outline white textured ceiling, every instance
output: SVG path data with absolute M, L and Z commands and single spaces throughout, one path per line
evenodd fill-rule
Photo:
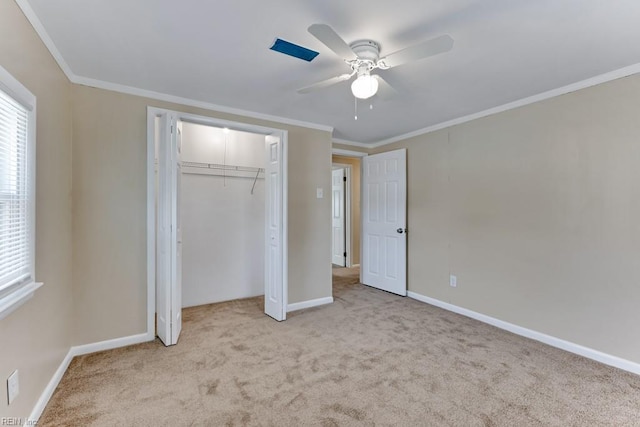
M 640 1 L 636 0 L 357 0 L 343 1 L 313 0 L 305 1 L 283 0 L 178 0 L 21 0 L 29 4 L 71 72 L 78 76 L 255 112 L 334 127 L 334 138 L 366 143 L 374 143 L 531 96 L 635 64 L 640 63 Z M 367 37 L 381 43 L 381 56 L 443 34 L 454 37 L 453 51 L 379 73 L 400 92 L 394 99 L 386 101 L 374 98 L 372 111 L 367 102 L 359 102 L 358 120 L 354 121 L 354 101 L 347 82 L 311 94 L 299 95 L 295 89 L 350 71 L 342 61 L 306 31 L 312 23 L 326 23 L 348 42 Z M 268 50 L 276 37 L 319 51 L 320 55 L 310 63 Z

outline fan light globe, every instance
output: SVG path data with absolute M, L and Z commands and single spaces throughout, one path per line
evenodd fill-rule
M 357 98 L 362 99 L 366 99 L 376 94 L 378 87 L 378 83 L 377 79 L 369 74 L 360 75 L 359 77 L 353 81 L 351 88 L 353 95 Z

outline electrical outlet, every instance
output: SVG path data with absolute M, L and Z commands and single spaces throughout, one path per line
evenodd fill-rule
M 14 399 L 16 398 L 19 393 L 19 383 L 18 370 L 16 370 L 7 378 L 7 388 L 8 404 L 11 404 Z
M 457 287 L 457 277 L 454 275 L 450 275 L 450 286 L 453 287 Z
M 317 189 L 316 196 L 318 199 L 322 199 L 323 197 L 323 188 L 319 187 Z

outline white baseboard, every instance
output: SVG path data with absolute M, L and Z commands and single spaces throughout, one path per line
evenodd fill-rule
M 299 310 L 318 306 L 333 303 L 333 297 L 326 297 L 324 298 L 320 298 L 301 302 L 289 304 L 287 306 L 287 312 L 290 312 Z
M 49 401 L 71 362 L 74 356 L 73 353 L 73 348 L 71 348 L 49 382 L 38 400 L 29 417 L 29 422 L 33 423 L 37 422 Z
M 130 345 L 151 341 L 154 337 L 147 333 L 141 334 L 93 343 L 89 344 L 71 347 L 41 395 L 31 413 L 29 417 L 29 422 L 37 422 L 70 364 L 74 357 L 100 351 L 113 349 Z
M 359 267 L 360 267 L 360 266 L 359 262 L 358 264 L 352 264 L 351 268 L 352 266 L 352 268 Z
M 150 341 L 148 333 L 144 333 L 125 337 L 124 337 L 93 343 L 72 347 L 73 356 L 77 356 L 107 350 L 118 348 Z
M 529 338 L 560 349 L 621 369 L 636 374 L 640 375 L 640 364 L 615 356 L 611 355 L 539 332 L 532 330 L 510 323 L 442 301 L 409 291 L 408 296 L 419 301 L 442 308 L 449 311 L 480 321 L 524 337 Z

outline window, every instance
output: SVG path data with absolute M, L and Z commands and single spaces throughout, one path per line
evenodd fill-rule
M 5 70 L 0 66 L 0 318 L 4 317 L 32 296 L 34 292 L 41 284 L 35 282 L 35 111 L 36 101 L 34 96 Z

